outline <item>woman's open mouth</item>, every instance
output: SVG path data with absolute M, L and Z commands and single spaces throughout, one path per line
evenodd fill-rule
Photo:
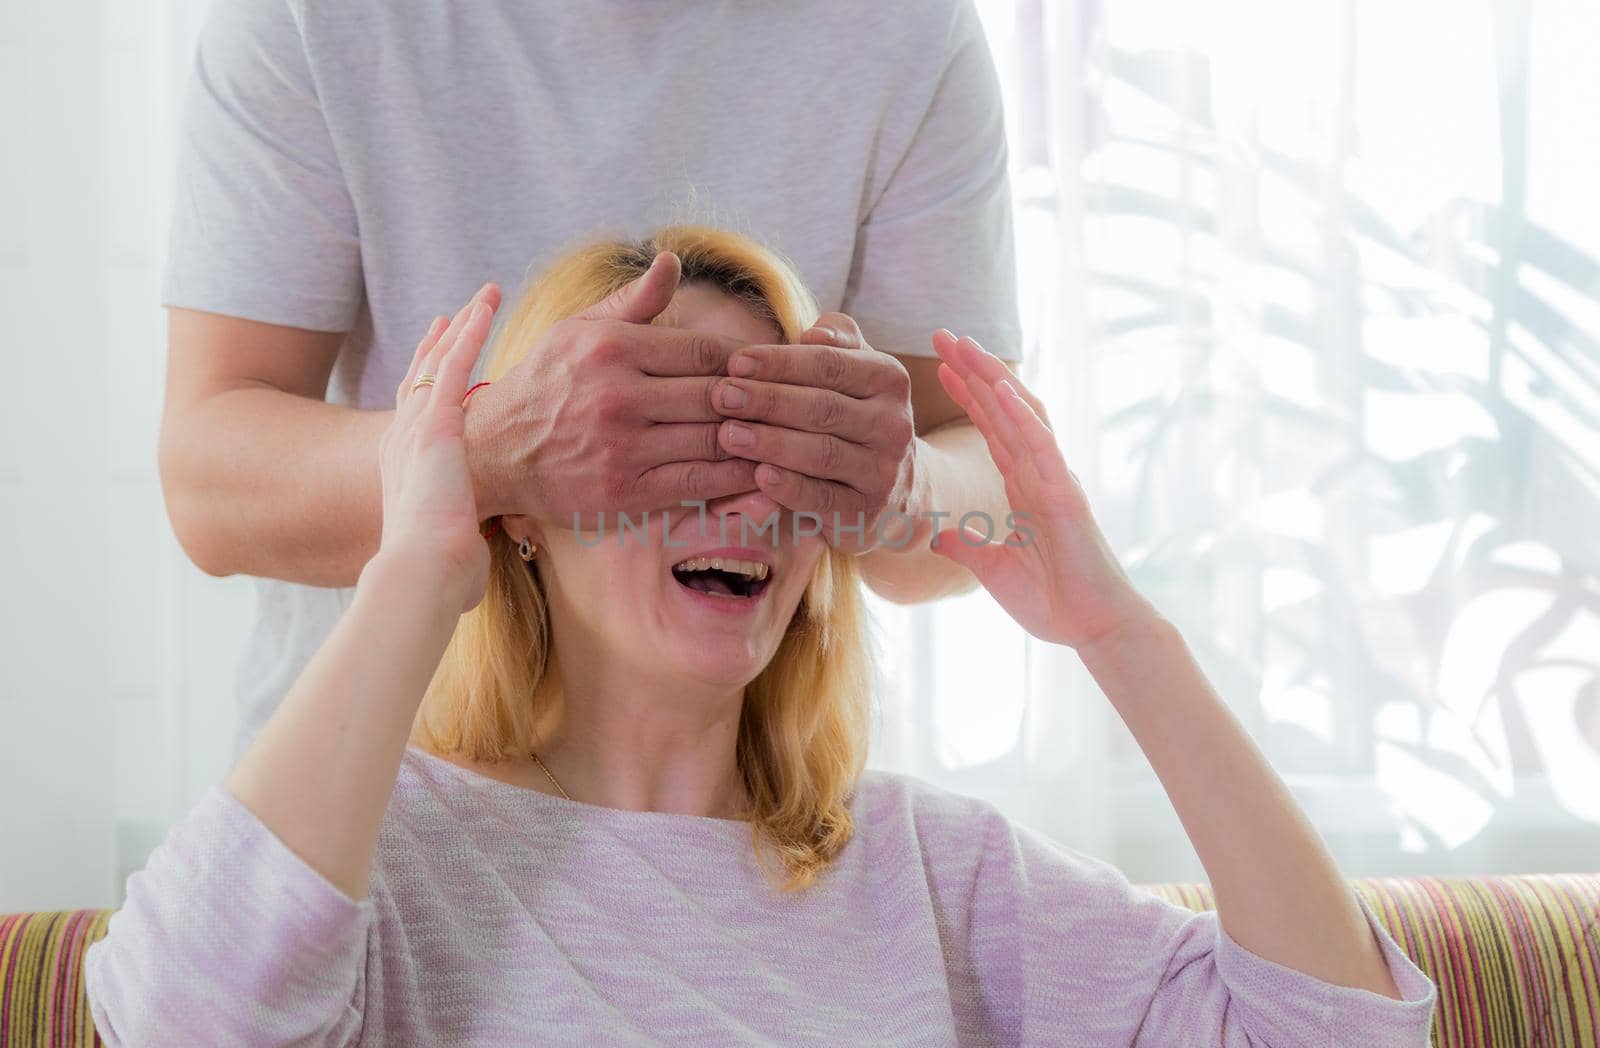
M 684 560 L 672 567 L 673 576 L 679 584 L 690 590 L 713 597 L 730 600 L 749 600 L 759 596 L 771 582 L 771 570 L 768 565 L 757 561 L 725 557 L 700 556 Z

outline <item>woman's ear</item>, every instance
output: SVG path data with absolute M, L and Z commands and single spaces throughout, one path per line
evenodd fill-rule
M 544 539 L 542 529 L 537 519 L 528 515 L 503 515 L 498 518 L 500 526 L 513 541 L 519 543 L 525 536 L 533 546 L 543 545 Z

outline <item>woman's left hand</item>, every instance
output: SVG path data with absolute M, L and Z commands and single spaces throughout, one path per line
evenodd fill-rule
M 1084 491 L 1064 461 L 1041 402 L 1000 361 L 969 338 L 959 338 L 941 329 L 932 339 L 942 363 L 936 372 L 945 390 L 964 409 L 984 438 L 1003 479 L 1012 517 L 991 530 L 1011 533 L 998 542 L 971 529 L 945 528 L 933 540 L 932 549 L 967 568 L 1019 624 L 1039 639 L 1081 648 L 1156 610 L 1134 588 L 1093 518 Z

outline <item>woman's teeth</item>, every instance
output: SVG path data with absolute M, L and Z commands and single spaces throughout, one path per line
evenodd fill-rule
M 759 562 L 727 558 L 701 557 L 686 560 L 674 565 L 673 571 L 689 572 L 709 570 L 716 570 L 740 574 L 750 579 L 758 581 L 766 579 L 769 573 L 768 565 Z
M 759 596 L 769 584 L 771 571 L 766 563 L 729 557 L 701 556 L 687 559 L 673 566 L 672 573 L 677 582 L 694 591 L 708 595 L 736 599 L 746 599 Z

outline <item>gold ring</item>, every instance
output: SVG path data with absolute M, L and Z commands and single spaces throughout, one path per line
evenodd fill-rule
M 424 374 L 418 376 L 411 388 L 411 392 L 415 392 L 417 389 L 435 384 L 436 378 L 436 374 Z

